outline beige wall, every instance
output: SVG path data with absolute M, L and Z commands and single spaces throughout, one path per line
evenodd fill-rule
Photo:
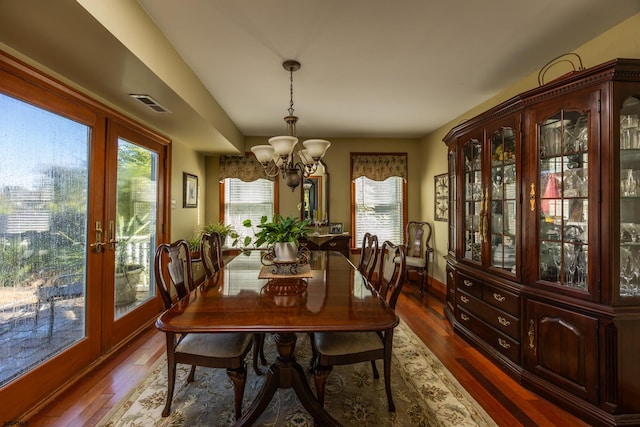
M 421 177 L 423 189 L 422 209 L 423 215 L 427 218 L 433 218 L 433 181 L 435 175 L 446 172 L 446 148 L 442 140 L 448 131 L 458 124 L 479 114 L 487 109 L 520 93 L 538 86 L 538 70 L 530 75 L 474 108 L 455 118 L 445 125 L 423 139 L 423 160 L 425 165 L 424 172 Z M 640 58 L 640 14 L 638 14 L 574 50 L 582 59 L 584 66 L 588 68 L 615 58 Z M 437 254 L 433 271 L 433 276 L 438 280 L 444 283 L 446 278 L 445 269 L 446 264 L 442 255 L 446 255 L 447 242 L 446 223 L 437 221 L 434 233 Z M 569 71 L 569 69 L 558 66 L 551 69 L 545 77 L 546 82 Z
M 197 228 L 201 227 L 204 223 L 205 202 L 207 191 L 207 186 L 205 162 L 205 158 L 183 144 L 174 140 L 172 143 L 172 162 L 170 195 L 171 207 L 171 241 L 184 238 L 185 239 L 191 238 Z M 198 194 L 198 208 L 183 208 L 183 173 L 185 172 L 198 176 L 199 191 Z

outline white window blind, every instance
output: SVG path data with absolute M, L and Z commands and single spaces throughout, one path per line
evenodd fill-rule
M 403 179 L 399 177 L 390 177 L 383 181 L 375 181 L 363 176 L 355 179 L 355 239 L 357 246 L 361 245 L 362 240 L 366 232 L 377 235 L 380 243 L 388 240 L 395 244 L 401 244 L 403 240 Z
M 241 242 L 245 236 L 253 236 L 253 231 L 249 228 L 243 226 L 243 221 L 250 218 L 253 224 L 259 224 L 261 216 L 265 215 L 270 219 L 274 214 L 274 182 L 266 179 L 259 179 L 249 182 L 245 182 L 237 178 L 226 178 L 224 181 L 224 222 L 232 226 L 238 232 Z

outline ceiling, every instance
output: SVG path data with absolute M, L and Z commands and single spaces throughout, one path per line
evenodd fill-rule
M 243 136 L 267 136 L 285 133 L 284 119 L 289 105 L 289 74 L 280 65 L 287 59 L 296 59 L 303 65 L 293 76 L 295 114 L 299 116 L 298 135 L 306 137 L 384 137 L 421 138 L 538 69 L 555 56 L 572 50 L 640 11 L 638 0 L 617 0 L 614 4 L 601 0 L 430 0 L 180 0 L 55 0 L 0 1 L 0 41 L 99 95 L 114 106 L 129 111 L 171 137 L 178 138 L 205 154 L 241 149 Z M 132 92 L 149 94 L 170 110 L 171 114 L 151 112 L 128 97 Z

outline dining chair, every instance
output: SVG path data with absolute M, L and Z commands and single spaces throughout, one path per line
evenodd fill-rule
M 428 270 L 429 262 L 433 249 L 430 245 L 430 241 L 432 233 L 432 227 L 430 223 L 418 221 L 408 221 L 406 228 L 406 241 L 404 244 L 406 251 L 406 278 L 409 282 L 411 278 L 410 271 L 416 272 L 419 278 L 419 290 L 421 297 L 428 284 Z
M 220 233 L 215 231 L 202 234 L 200 244 L 200 254 L 206 277 L 211 278 L 218 271 L 224 267 L 224 260 L 222 254 L 222 239 Z M 257 375 L 264 374 L 258 366 L 258 357 L 263 365 L 267 365 L 267 360 L 264 353 L 264 342 L 265 336 L 262 332 L 254 334 L 253 351 L 253 368 Z
M 241 409 L 246 380 L 246 371 L 245 358 L 252 346 L 253 334 L 249 333 L 199 333 L 178 335 L 166 332 L 166 343 L 168 374 L 168 389 L 166 403 L 162 413 L 163 418 L 169 416 L 175 385 L 176 367 L 178 363 L 191 365 L 191 369 L 187 378 L 188 383 L 194 380 L 196 366 L 215 368 L 226 368 L 228 376 L 234 385 L 235 411 L 236 420 L 241 417 Z M 191 271 L 191 257 L 188 245 L 185 240 L 179 240 L 170 244 L 161 244 L 156 248 L 154 270 L 157 288 L 166 309 L 170 309 L 176 302 L 188 293 L 189 283 L 193 281 Z
M 222 256 L 222 250 L 221 237 L 218 232 L 210 232 L 201 234 L 200 247 L 200 255 L 205 272 L 206 277 L 212 277 L 214 273 L 220 270 L 225 265 Z
M 378 251 L 378 237 L 368 232 L 366 232 L 363 238 L 361 249 L 361 254 L 358 266 L 358 271 L 370 281 L 371 281 L 376 266 Z
M 378 358 L 383 360 L 385 385 L 389 411 L 395 411 L 395 406 L 392 398 L 390 377 L 393 336 L 393 328 L 382 333 L 372 331 L 360 332 L 316 332 L 312 334 L 312 349 L 317 358 L 314 369 L 314 378 L 317 397 L 320 404 L 324 406 L 325 384 L 326 380 L 334 365 L 344 365 L 370 361 L 375 379 L 380 378 L 375 362 Z M 386 240 L 381 247 L 380 258 L 377 273 L 377 280 L 374 286 L 379 296 L 387 302 L 390 307 L 394 308 L 403 285 L 406 265 L 405 249 L 404 245 L 396 245 Z

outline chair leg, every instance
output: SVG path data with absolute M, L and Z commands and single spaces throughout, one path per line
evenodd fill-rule
M 392 329 L 385 332 L 384 349 L 384 361 L 383 359 L 384 366 L 385 388 L 387 396 L 388 404 L 388 408 L 389 412 L 395 412 L 396 409 L 393 400 L 391 389 L 391 369 L 392 351 L 393 333 L 393 329 Z
M 315 346 L 315 341 L 314 334 L 312 333 L 308 333 L 308 337 L 310 341 L 312 353 L 311 359 L 310 359 L 308 372 L 313 374 L 314 373 L 314 369 L 318 358 L 318 355 L 317 350 Z
M 378 372 L 375 360 L 371 360 L 371 363 L 373 374 L 374 379 L 378 379 L 379 377 L 379 372 Z
M 162 417 L 168 417 L 171 410 L 171 401 L 173 398 L 173 391 L 175 387 L 176 383 L 176 365 L 173 361 L 173 357 L 167 355 L 167 370 L 168 368 L 167 377 L 167 404 L 166 402 L 162 411 Z
M 242 414 L 241 415 L 242 404 L 246 381 L 246 369 L 244 366 L 236 370 L 227 369 L 227 374 L 230 379 L 234 385 L 234 403 L 235 415 L 236 421 L 241 418 Z
M 317 399 L 321 406 L 324 406 L 325 384 L 328 376 L 332 370 L 332 366 L 328 366 L 316 365 L 314 372 L 314 376 Z
M 258 365 L 258 357 L 262 356 L 263 361 L 263 365 L 266 365 L 266 361 L 264 358 L 263 348 L 264 344 L 264 338 L 265 338 L 264 334 L 255 333 L 253 336 L 253 348 L 252 355 L 253 369 L 257 375 L 262 375 L 263 373 Z
M 260 349 L 259 353 L 260 357 L 260 360 L 263 366 L 267 366 L 267 360 L 265 356 L 264 349 L 264 345 L 266 337 L 266 334 L 260 334 Z
M 196 369 L 196 365 L 192 365 L 188 376 L 187 379 L 187 383 L 190 383 L 194 381 L 195 373 Z

